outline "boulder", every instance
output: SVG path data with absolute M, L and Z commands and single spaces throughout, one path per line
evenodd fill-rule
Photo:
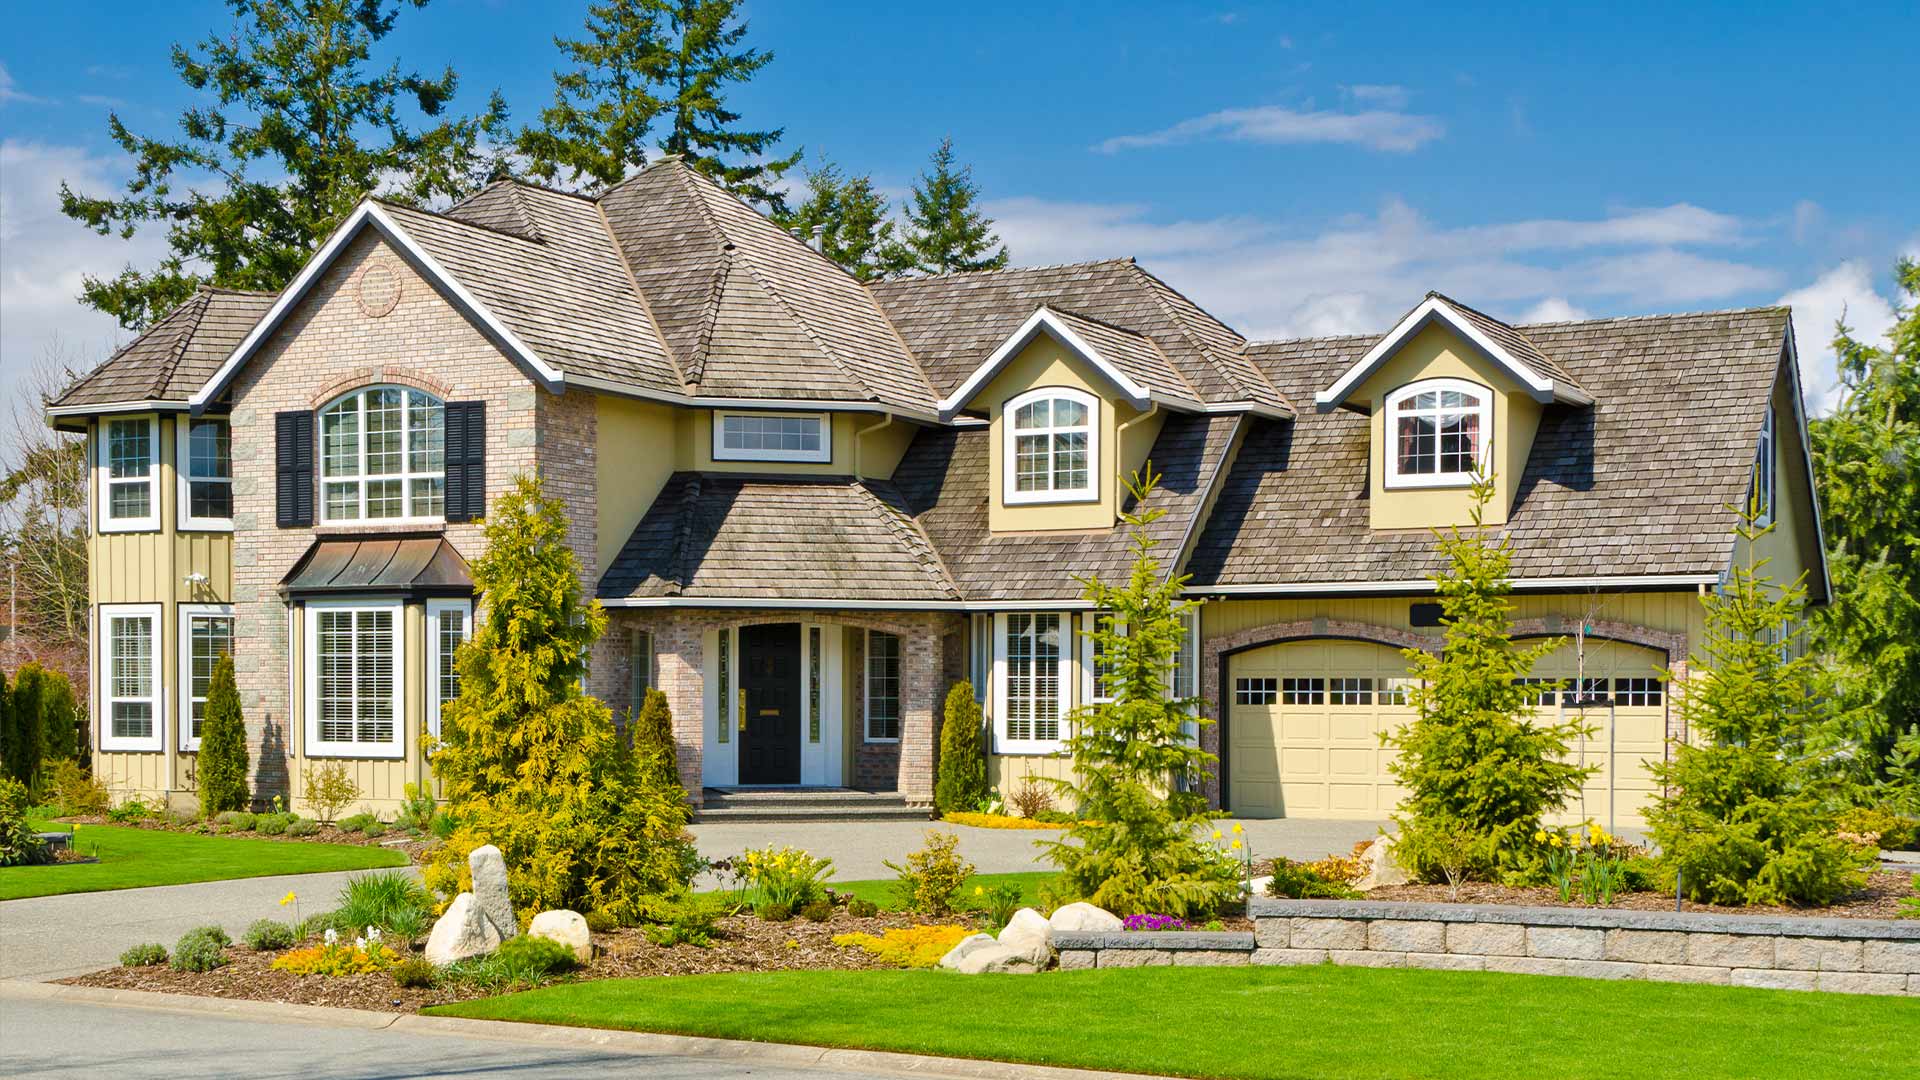
M 1273 879 L 1272 875 L 1265 875 L 1252 878 L 1248 885 L 1249 896 L 1268 896 L 1268 887 Z
M 489 844 L 475 849 L 469 856 L 474 900 L 479 910 L 492 925 L 501 941 L 517 936 L 519 931 L 509 895 L 507 872 L 502 854 L 496 846 Z
M 1012 949 L 996 944 L 990 946 L 977 948 L 962 957 L 954 969 L 962 974 L 1024 974 L 1038 972 L 1044 968 L 1044 962 L 1036 962 L 1030 953 Z
M 1021 908 L 997 937 L 997 945 L 1030 958 L 1033 963 L 1043 967 L 1052 959 L 1052 928 L 1047 919 L 1031 908 Z
M 571 949 L 582 964 L 590 962 L 592 957 L 591 934 L 585 918 L 578 913 L 568 910 L 551 910 L 538 913 L 531 922 L 528 932 L 529 936 L 550 939 Z
M 437 966 L 444 966 L 466 958 L 488 954 L 498 948 L 502 939 L 490 920 L 481 912 L 473 893 L 460 893 L 433 926 L 425 948 L 425 959 Z
M 1122 919 L 1090 903 L 1076 902 L 1057 909 L 1048 920 L 1053 933 L 1070 932 L 1114 932 L 1123 930 Z
M 942 969 L 957 970 L 960 964 L 966 957 L 979 950 L 998 947 L 994 937 L 983 933 L 976 933 L 958 942 L 938 963 Z
M 1408 883 L 1411 878 L 1392 855 L 1393 836 L 1381 835 L 1363 850 L 1359 857 L 1365 869 L 1363 877 L 1351 887 L 1362 892 L 1381 887 Z

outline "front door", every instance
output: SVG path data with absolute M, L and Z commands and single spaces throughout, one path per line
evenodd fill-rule
M 741 687 L 745 702 L 739 725 L 742 754 L 738 781 L 744 785 L 798 784 L 801 770 L 801 629 L 798 623 L 748 626 L 739 630 Z

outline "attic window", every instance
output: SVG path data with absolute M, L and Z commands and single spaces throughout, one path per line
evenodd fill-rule
M 1098 401 L 1089 394 L 1065 388 L 1045 388 L 1028 392 L 1006 402 L 1001 412 L 1006 429 L 1003 457 L 1005 475 L 1004 500 L 1007 504 L 1092 501 L 1099 497 L 1094 477 L 1098 456 Z
M 827 414 L 715 413 L 712 457 L 716 461 L 767 461 L 823 463 L 832 460 Z
M 1392 440 L 1387 459 L 1387 487 L 1455 486 L 1471 483 L 1486 461 L 1486 439 L 1491 426 L 1490 393 L 1486 388 L 1459 380 L 1439 379 L 1413 383 L 1394 392 L 1387 406 L 1385 424 Z

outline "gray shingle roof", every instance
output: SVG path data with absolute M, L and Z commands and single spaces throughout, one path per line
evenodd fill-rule
M 991 533 L 988 528 L 989 485 L 997 481 L 989 467 L 989 429 L 976 427 L 921 429 L 893 476 L 909 508 L 941 556 L 966 601 L 1075 600 L 1083 594 L 1080 576 L 1097 575 L 1112 581 L 1125 574 L 1132 561 L 1126 528 L 1067 533 Z M 1239 417 L 1226 415 L 1169 414 L 1148 457 L 1154 469 L 1162 475 L 1150 504 L 1167 512 L 1149 528 L 1161 545 L 1156 552 L 1172 568 L 1181 542 L 1204 501 L 1206 489 L 1229 446 Z
M 67 389 L 51 406 L 59 408 L 142 401 L 185 402 L 213 373 L 272 304 L 275 294 L 204 287 Z
M 840 477 L 813 478 L 743 474 L 680 472 L 671 477 L 598 584 L 600 599 L 652 597 L 822 600 L 943 602 L 959 597 L 927 538 L 905 509 L 901 497 L 891 484 Z
M 869 284 L 942 397 L 951 393 L 1041 306 L 1095 320 L 1150 341 L 1169 368 L 1147 384 L 1149 389 L 1214 402 L 1250 401 L 1280 409 L 1291 407 L 1261 371 L 1245 357 L 1243 338 L 1128 259 L 1067 265 L 900 279 Z
M 1596 399 L 1594 406 L 1547 405 L 1509 521 L 1499 532 L 1512 540 L 1515 578 L 1641 574 L 1716 574 L 1726 566 L 1735 517 L 1728 508 L 1742 499 L 1768 396 L 1780 368 L 1789 314 L 1785 307 L 1542 324 L 1518 328 L 1567 368 Z M 1195 586 L 1412 580 L 1429 576 L 1441 566 L 1431 536 L 1422 530 L 1380 534 L 1370 530 L 1367 482 L 1368 418 L 1346 411 L 1304 415 L 1292 424 L 1254 421 L 1188 566 Z M 1377 338 L 1368 336 L 1257 343 L 1249 350 L 1287 394 L 1304 394 L 1329 383 Z
M 1577 389 L 1583 389 L 1562 366 L 1543 350 L 1522 330 L 1437 292 L 1427 294 L 1447 304 L 1456 310 L 1470 323 L 1504 348 L 1511 355 L 1535 374 L 1567 384 Z

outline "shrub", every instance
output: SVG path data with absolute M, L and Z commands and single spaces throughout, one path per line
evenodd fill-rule
M 643 772 L 604 704 L 580 690 L 591 647 L 607 628 L 604 610 L 585 600 L 561 502 L 543 497 L 538 479 L 524 476 L 491 509 L 485 524 L 486 550 L 471 568 L 476 589 L 487 597 L 489 616 L 456 655 L 462 693 L 443 709 L 441 735 L 430 761 L 457 827 L 429 857 L 425 872 L 430 887 L 449 897 L 469 886 L 468 854 L 485 843 L 498 846 L 508 867 L 511 899 L 518 910 L 605 910 L 623 922 L 635 922 L 646 898 L 686 888 L 699 863 L 686 829 L 690 810 L 684 790 Z
M 256 816 L 254 824 L 255 831 L 262 835 L 277 836 L 287 833 L 290 825 L 299 818 L 290 812 L 276 812 Z
M 934 804 L 940 812 L 969 812 L 974 810 L 989 794 L 985 763 L 982 713 L 972 684 L 963 680 L 950 688 L 944 703 Z
M 1050 812 L 1054 809 L 1052 792 L 1029 775 L 1009 794 L 1007 802 L 1020 817 L 1038 820 L 1041 814 Z
M 399 962 L 391 968 L 390 973 L 396 985 L 403 988 L 427 989 L 434 986 L 439 973 L 433 964 L 422 958 L 411 958 Z
M 147 967 L 164 965 L 168 962 L 169 956 L 168 950 L 160 943 L 147 943 L 131 947 L 120 955 L 119 962 L 124 967 Z
M 1896 918 L 1909 918 L 1920 919 L 1920 872 L 1912 876 L 1911 883 L 1915 895 L 1903 898 L 1896 914 Z
M 364 811 L 338 820 L 334 823 L 334 827 L 344 832 L 361 832 L 367 826 L 378 822 L 377 816 L 370 812 Z
M 618 919 L 604 909 L 593 909 L 585 913 L 584 917 L 591 932 L 596 934 L 609 932 L 621 926 Z
M 41 694 L 44 671 L 37 663 L 30 663 L 20 668 L 10 689 L 6 687 L 4 676 L 0 674 L 0 775 L 26 786 L 32 785 L 39 776 L 42 757 L 45 747 Z
M 1006 926 L 1022 904 L 1024 897 L 1023 891 L 1018 885 L 1000 884 L 988 888 L 976 887 L 975 894 L 976 906 L 985 912 L 990 922 L 996 926 Z
M 219 823 L 230 826 L 234 831 L 250 831 L 257 828 L 259 815 L 244 811 L 227 811 L 220 814 L 216 819 Z
M 109 821 L 118 824 L 127 824 L 136 823 L 160 815 L 159 808 L 140 795 L 133 794 L 127 796 L 120 804 L 109 809 L 107 815 Z
M 80 727 L 87 717 L 80 705 L 72 683 L 66 674 L 52 669 L 43 669 L 40 691 L 40 706 L 44 739 L 43 766 L 73 761 L 81 756 Z
M 860 948 L 887 963 L 906 968 L 932 968 L 960 942 L 975 931 L 965 926 L 929 925 L 889 929 L 878 936 L 860 932 L 833 936 L 834 945 Z
M 436 814 L 436 804 L 433 796 L 426 786 L 409 782 L 404 786 L 401 807 L 394 820 L 393 828 L 403 831 L 429 832 L 432 828 Z
M 411 941 L 431 926 L 432 895 L 405 870 L 362 874 L 347 880 L 338 897 L 339 906 L 334 913 L 337 925 L 359 933 L 371 926 Z
M 754 890 L 758 903 L 784 906 L 790 913 L 825 896 L 825 881 L 833 876 L 830 860 L 817 858 L 802 850 L 769 845 L 766 849 L 745 851 L 737 862 L 742 878 Z
M 295 816 L 284 828 L 285 835 L 292 837 L 305 837 L 315 835 L 319 830 L 319 823 L 312 819 Z
M 834 906 L 831 902 L 823 899 L 807 903 L 799 909 L 799 916 L 810 922 L 819 923 L 827 921 L 832 917 Z
M 209 813 L 243 809 L 251 802 L 248 778 L 250 764 L 245 723 L 235 677 L 232 655 L 222 654 L 215 663 L 209 685 L 197 762 L 200 799 L 203 811 Z
M 461 961 L 449 966 L 440 973 L 442 979 L 466 984 L 489 991 L 536 985 L 554 976 L 569 972 L 578 967 L 579 962 L 572 949 L 550 939 L 522 935 L 505 941 L 494 953 Z
M 192 972 L 206 972 L 228 963 L 223 949 L 231 942 L 227 934 L 218 926 L 204 926 L 189 931 L 179 939 L 173 951 L 171 966 L 174 970 Z
M 345 762 L 335 760 L 320 764 L 310 764 L 303 774 L 306 801 L 314 810 L 320 823 L 332 824 L 344 808 L 360 797 L 360 791 Z
M 855 918 L 873 918 L 879 914 L 879 907 L 875 902 L 856 897 L 849 899 L 847 906 L 848 914 Z
M 388 827 L 379 821 L 372 821 L 362 826 L 360 832 L 365 838 L 376 839 L 384 835 Z
M 969 812 L 951 812 L 942 815 L 941 820 L 948 823 L 980 828 L 1007 830 L 1032 829 L 1055 829 L 1066 822 L 1056 823 L 1044 819 Z M 1069 821 L 1073 819 L 1066 815 L 1059 815 Z
M 794 910 L 791 904 L 775 901 L 763 901 L 754 908 L 757 917 L 763 921 L 770 922 L 788 922 L 794 917 Z
M 1062 839 L 1037 842 L 1062 873 L 1042 891 L 1051 903 L 1086 900 L 1118 914 L 1165 912 L 1183 916 L 1207 914 L 1242 897 L 1241 867 L 1195 834 L 1203 822 L 1192 797 L 1179 797 L 1217 759 L 1188 734 L 1189 725 L 1213 722 L 1200 713 L 1198 699 L 1176 697 L 1167 684 L 1186 635 L 1186 615 L 1195 605 L 1181 597 L 1186 578 L 1168 572 L 1154 553 L 1153 523 L 1165 513 L 1149 499 L 1158 477 L 1135 474 L 1128 484 L 1135 508 L 1124 515 L 1134 559 L 1124 587 L 1088 578 L 1085 596 L 1103 614 L 1090 634 L 1114 700 L 1074 710 L 1067 742 L 1075 779 L 1054 784 L 1083 818 L 1069 825 Z
M 110 796 L 104 784 L 87 772 L 77 761 L 61 760 L 55 763 L 50 774 L 50 787 L 53 799 L 63 816 L 105 815 L 111 803 Z
M 28 865 L 46 861 L 47 853 L 46 845 L 37 839 L 27 817 L 32 801 L 26 786 L 8 777 L 0 777 L 0 866 Z
M 251 949 L 258 951 L 276 951 L 288 948 L 296 943 L 295 928 L 285 923 L 269 919 L 260 919 L 251 924 L 245 932 L 242 940 Z
M 672 727 L 672 718 L 669 702 L 664 692 L 650 687 L 645 692 L 643 702 L 633 721 L 631 738 L 636 765 L 643 781 L 665 789 L 681 789 L 677 761 L 677 748 Z
M 958 836 L 952 833 L 928 829 L 925 847 L 906 856 L 904 866 L 887 861 L 883 863 L 899 875 L 893 885 L 894 894 L 905 909 L 931 915 L 944 915 L 953 911 L 955 894 L 975 868 L 957 854 Z
M 296 929 L 297 937 L 301 940 L 324 934 L 328 930 L 357 934 L 364 928 L 356 928 L 342 918 L 338 911 L 330 910 L 315 913 L 301 920 Z
M 1845 834 L 1872 838 L 1878 847 L 1889 850 L 1911 849 L 1920 843 L 1920 818 L 1907 817 L 1882 807 L 1853 807 L 1841 812 L 1836 821 L 1837 832 Z
M 645 936 L 654 944 L 663 947 L 685 944 L 697 947 L 710 946 L 719 912 L 718 906 L 709 898 L 688 894 L 677 898 L 654 915 L 658 922 L 644 929 Z
M 1273 861 L 1272 876 L 1267 888 L 1268 896 L 1301 899 L 1354 899 L 1362 895 L 1349 887 L 1345 882 L 1330 880 L 1314 870 L 1311 865 L 1284 858 L 1278 858 Z
M 376 941 L 355 943 L 341 942 L 291 950 L 274 959 L 271 968 L 297 975 L 314 975 L 337 977 L 375 973 L 389 969 L 399 961 L 398 953 Z

